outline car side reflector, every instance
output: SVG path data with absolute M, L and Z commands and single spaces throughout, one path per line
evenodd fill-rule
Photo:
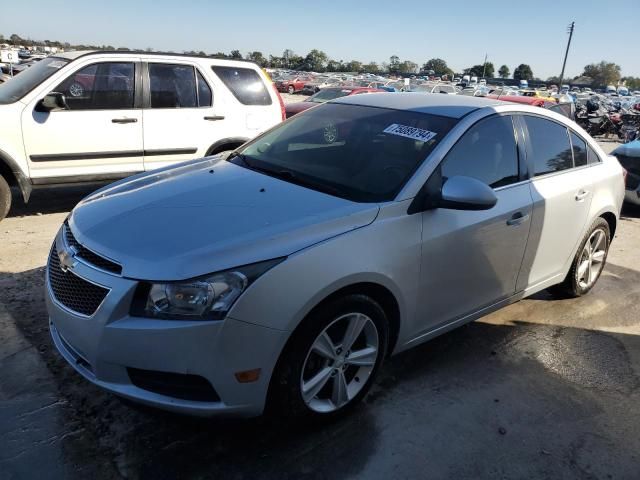
M 258 380 L 261 372 L 260 368 L 256 369 L 238 372 L 235 373 L 236 380 L 240 383 L 249 383 L 254 382 Z

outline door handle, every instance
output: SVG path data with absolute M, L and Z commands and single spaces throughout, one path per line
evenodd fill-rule
M 204 120 L 211 121 L 215 121 L 224 120 L 225 118 L 225 116 L 206 116 L 205 115 Z
M 577 201 L 581 201 L 585 199 L 588 196 L 589 192 L 585 190 L 580 190 L 575 196 L 575 200 Z
M 122 124 L 135 123 L 139 120 L 136 118 L 115 118 L 111 120 L 113 122 L 111 123 Z
M 506 222 L 508 226 L 517 226 L 523 223 L 528 220 L 530 214 L 526 214 L 526 215 L 521 212 L 515 212 L 510 219 Z

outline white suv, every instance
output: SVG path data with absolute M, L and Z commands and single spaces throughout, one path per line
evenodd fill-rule
M 11 203 L 11 186 L 19 187 L 25 203 L 35 187 L 66 183 L 109 181 L 175 163 L 234 149 L 284 119 L 284 106 L 278 92 L 265 74 L 253 63 L 187 56 L 125 52 L 74 52 L 48 57 L 0 87 L 0 221 L 8 213 Z

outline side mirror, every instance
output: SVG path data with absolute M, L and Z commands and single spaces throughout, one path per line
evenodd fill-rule
M 487 210 L 492 208 L 497 202 L 497 198 L 492 188 L 478 180 L 474 178 L 463 176 L 455 176 L 448 179 L 443 185 L 440 198 L 436 203 L 438 208 L 442 208 L 458 210 Z
M 39 102 L 38 106 L 40 111 L 45 111 L 47 112 L 57 110 L 68 110 L 69 108 L 66 101 L 65 95 L 59 92 L 50 92 Z

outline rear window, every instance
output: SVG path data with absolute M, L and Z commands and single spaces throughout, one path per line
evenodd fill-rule
M 231 91 L 238 101 L 245 105 L 272 105 L 272 99 L 259 74 L 254 69 L 220 66 L 212 66 L 212 70 L 216 73 L 226 86 Z
M 354 90 L 348 89 L 323 89 L 309 98 L 307 101 L 319 103 L 323 103 L 330 100 L 349 95 Z

